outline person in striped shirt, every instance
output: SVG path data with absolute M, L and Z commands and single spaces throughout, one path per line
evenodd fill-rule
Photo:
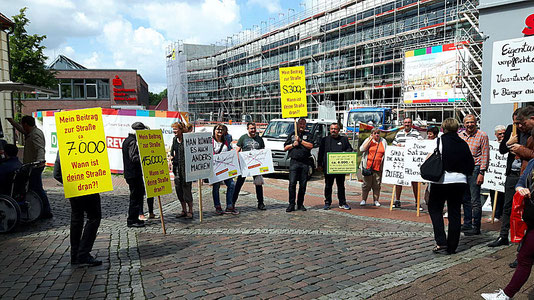
M 423 140 L 418 130 L 414 129 L 412 119 L 407 117 L 403 121 L 404 130 L 399 131 L 396 136 L 392 143 L 395 146 L 405 147 L 404 146 L 407 140 L 414 139 Z M 394 203 L 394 208 L 400 208 L 401 206 L 400 198 L 401 196 L 403 185 L 395 185 L 396 196 L 396 200 Z M 415 201 L 417 201 L 418 187 L 417 182 L 412 182 L 412 188 L 414 196 Z M 419 208 L 422 210 L 422 207 Z
M 464 214 L 464 224 L 462 230 L 466 236 L 479 235 L 481 225 L 482 209 L 480 193 L 482 184 L 484 180 L 484 176 L 489 164 L 489 139 L 487 134 L 477 128 L 476 118 L 473 114 L 469 114 L 464 117 L 464 123 L 465 131 L 462 131 L 459 135 L 462 139 L 466 141 L 470 149 L 475 162 L 475 168 L 471 176 L 468 176 L 467 181 L 469 187 L 464 196 L 463 202 Z

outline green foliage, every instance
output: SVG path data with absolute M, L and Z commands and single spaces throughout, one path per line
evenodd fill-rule
M 58 85 L 55 76 L 55 72 L 47 69 L 45 63 L 47 58 L 43 53 L 45 46 L 40 45 L 47 35 L 40 36 L 36 34 L 32 35 L 28 34 L 25 28 L 30 22 L 25 15 L 26 7 L 21 9 L 19 14 L 12 17 L 15 24 L 13 33 L 10 37 L 10 61 L 12 70 L 11 75 L 11 80 L 17 82 L 22 82 L 28 84 L 49 88 L 54 88 Z
M 149 104 L 152 105 L 158 105 L 161 101 L 163 98 L 167 97 L 167 89 L 164 89 L 163 91 L 157 94 L 155 93 L 149 92 Z

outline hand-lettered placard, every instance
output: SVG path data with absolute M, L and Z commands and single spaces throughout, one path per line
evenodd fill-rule
M 232 178 L 241 175 L 241 170 L 239 164 L 238 152 L 232 150 L 232 151 L 223 152 L 219 154 L 213 154 L 213 172 L 212 176 L 208 180 L 210 184 L 211 184 L 223 181 L 229 178 Z
M 409 182 L 429 182 L 421 177 L 420 171 L 420 167 L 426 159 L 429 154 L 432 153 L 437 146 L 437 140 L 412 140 L 406 140 L 405 148 L 406 148 L 404 161 L 405 175 L 405 180 Z
M 499 142 L 495 141 L 489 141 L 490 151 L 490 155 L 489 166 L 486 172 L 484 177 L 484 181 L 481 187 L 491 190 L 495 190 L 504 193 L 504 188 L 506 176 L 505 175 L 507 158 L 505 157 L 508 155 L 504 155 L 499 152 Z
M 341 152 L 332 152 L 327 154 L 327 174 L 349 174 L 357 172 L 357 152 L 349 152 L 345 153 Z
M 136 131 L 136 135 L 145 186 L 147 197 L 152 197 L 164 195 L 172 193 L 172 187 L 169 174 L 167 157 L 165 149 L 165 145 L 163 139 L 163 134 L 161 129 L 157 130 L 140 130 Z
M 409 186 L 410 182 L 406 181 L 404 178 L 404 163 L 405 147 L 389 146 L 385 149 L 382 177 L 382 183 L 398 185 Z
M 204 132 L 200 133 L 184 133 L 183 135 L 185 155 L 185 164 L 186 182 L 191 182 L 200 179 L 210 178 L 212 176 L 213 168 L 213 149 L 212 134 L 208 132 Z
M 305 75 L 305 66 L 296 66 L 294 67 L 288 67 L 279 69 L 282 117 L 287 118 L 305 117 L 308 115 L 307 108 L 306 86 Z
M 62 176 L 64 188 L 65 197 L 69 198 L 109 191 L 113 190 L 111 175 L 103 125 L 101 108 L 92 108 L 87 109 L 57 112 L 55 113 L 58 147 L 60 156 Z

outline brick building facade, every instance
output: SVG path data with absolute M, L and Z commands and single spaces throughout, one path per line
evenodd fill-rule
M 148 108 L 149 100 L 148 84 L 144 80 L 137 72 L 137 70 L 119 69 L 88 69 L 64 56 L 60 55 L 52 63 L 49 68 L 55 70 L 58 81 L 58 96 L 36 95 L 24 95 L 22 113 L 29 115 L 33 112 L 45 110 L 74 109 L 78 109 L 95 107 L 110 108 L 113 106 L 133 106 L 137 107 L 142 106 Z

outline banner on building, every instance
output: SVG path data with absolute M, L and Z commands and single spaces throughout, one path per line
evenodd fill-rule
M 385 148 L 384 161 L 382 175 L 382 183 L 388 184 L 408 186 L 410 185 L 410 182 L 405 180 L 405 175 L 404 160 L 406 147 L 389 146 Z
M 272 156 L 270 149 L 262 149 L 258 150 L 254 149 L 254 150 L 242 152 L 239 152 L 240 160 L 241 172 L 243 177 L 261 175 L 269 174 L 274 172 Z
M 403 95 L 404 103 L 437 103 L 466 101 L 464 92 L 458 79 L 461 62 L 465 54 L 466 49 L 461 49 L 462 42 L 417 49 L 405 52 Z
M 114 190 L 112 182 L 104 131 L 101 108 L 85 109 L 61 112 L 55 113 L 55 119 L 57 126 L 57 146 L 59 150 L 60 159 L 65 198 L 70 198 Z
M 504 188 L 506 176 L 505 177 L 507 158 L 507 154 L 504 155 L 499 152 L 499 142 L 495 141 L 489 141 L 490 153 L 489 166 L 484 176 L 484 181 L 481 188 L 498 191 L 504 193 Z
M 331 153 L 327 153 L 327 174 L 347 174 L 356 173 L 358 168 L 357 157 L 357 153 L 353 152 L 346 152 L 348 153 L 340 152 L 333 152 Z
M 307 108 L 306 85 L 305 76 L 305 66 L 297 66 L 295 67 L 288 67 L 279 69 L 282 117 L 285 118 L 307 117 L 308 113 Z
M 184 133 L 183 137 L 185 157 L 185 164 L 186 182 L 190 182 L 202 179 L 206 179 L 212 177 L 213 171 L 213 147 L 212 134 L 208 132 L 202 133 Z
M 491 75 L 491 87 L 490 104 L 501 104 L 519 102 L 527 102 L 534 101 L 534 66 L 533 62 L 534 56 L 534 36 L 526 37 L 493 42 L 492 66 Z
M 139 151 L 145 188 L 148 197 L 154 197 L 172 193 L 172 187 L 169 174 L 169 170 L 167 156 L 163 139 L 163 134 L 161 130 L 140 130 L 136 131 L 137 144 Z
M 228 151 L 213 155 L 213 172 L 212 176 L 208 180 L 210 184 L 220 182 L 225 180 L 231 178 L 241 175 L 241 170 L 239 164 L 239 157 L 237 151 Z

